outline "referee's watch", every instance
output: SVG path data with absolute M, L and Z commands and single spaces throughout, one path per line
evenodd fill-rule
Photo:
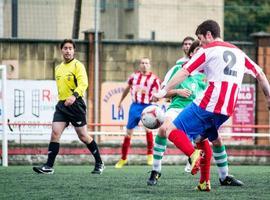
M 73 96 L 77 97 L 75 98 L 78 99 L 79 97 L 79 93 L 77 92 L 73 92 Z

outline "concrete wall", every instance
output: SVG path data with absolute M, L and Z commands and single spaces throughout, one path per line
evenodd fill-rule
M 14 79 L 26 79 L 45 80 L 49 80 L 54 79 L 54 67 L 62 61 L 60 51 L 60 40 L 51 41 L 33 40 L 22 40 L 0 39 L 0 64 L 4 64 L 13 66 L 8 68 L 9 77 L 7 78 Z M 83 62 L 87 67 L 87 45 L 82 42 L 77 42 L 77 58 Z
M 182 54 L 179 43 L 151 42 L 147 43 L 139 42 L 132 42 L 128 41 L 116 42 L 107 40 L 102 42 L 101 67 L 101 81 L 125 81 L 130 73 L 131 73 L 138 68 L 138 62 L 141 57 L 149 57 L 152 61 L 152 69 L 156 74 L 162 78 L 166 72 Z M 61 40 L 46 41 L 44 40 L 27 40 L 19 39 L 15 40 L 7 39 L 0 39 L 0 64 L 7 64 L 13 66 L 12 71 L 9 67 L 9 78 L 16 79 L 37 79 L 39 80 L 54 79 L 54 67 L 61 62 L 61 56 L 59 47 Z M 87 41 L 77 41 L 77 46 L 76 57 L 88 67 L 88 45 Z
M 180 43 L 152 42 L 147 43 L 141 42 L 137 42 L 121 41 L 123 42 L 103 41 L 103 52 L 101 61 L 102 63 L 102 81 L 126 81 L 127 78 L 133 71 L 138 69 L 138 65 L 140 58 L 149 57 L 151 61 L 152 67 L 152 71 L 156 74 L 162 79 L 167 71 L 174 65 L 177 58 L 181 57 L 182 55 Z

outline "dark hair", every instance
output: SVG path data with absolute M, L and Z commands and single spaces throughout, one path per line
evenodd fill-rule
M 184 38 L 182 42 L 182 46 L 183 45 L 185 41 L 189 40 L 194 41 L 194 38 L 190 36 L 188 36 Z
M 203 22 L 197 27 L 197 29 L 195 33 L 198 37 L 199 34 L 205 35 L 204 36 L 206 35 L 208 31 L 211 32 L 212 35 L 214 39 L 218 37 L 220 37 L 220 27 L 218 23 L 216 21 L 212 20 L 207 20 Z
M 191 45 L 187 54 L 188 57 L 191 57 L 191 53 L 193 53 L 195 49 L 199 46 L 200 46 L 200 41 L 199 40 L 195 40 Z
M 67 43 L 71 43 L 73 46 L 75 50 L 76 47 L 75 42 L 71 39 L 64 39 L 61 43 L 60 48 L 62 49 L 65 44 Z

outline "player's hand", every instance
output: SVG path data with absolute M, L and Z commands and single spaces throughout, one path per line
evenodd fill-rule
M 178 89 L 177 92 L 178 95 L 183 97 L 188 98 L 192 93 L 193 92 L 185 88 L 183 89 Z
M 71 96 L 67 98 L 64 104 L 66 106 L 70 106 L 71 105 L 76 101 L 76 97 L 72 95 Z
M 157 98 L 158 99 L 165 97 L 166 93 L 167 95 L 167 90 L 166 92 L 165 88 L 164 88 L 160 90 L 156 93 L 153 93 L 153 97 Z
M 119 102 L 118 105 L 118 111 L 120 111 L 122 107 L 122 102 Z

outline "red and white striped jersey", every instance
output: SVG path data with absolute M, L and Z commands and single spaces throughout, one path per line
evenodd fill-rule
M 203 70 L 206 75 L 209 84 L 205 91 L 199 96 L 194 100 L 194 103 L 206 110 L 210 112 L 222 114 L 227 115 L 232 115 L 237 99 L 238 93 L 241 87 L 242 81 L 245 73 L 249 74 L 256 78 L 256 76 L 260 73 L 262 69 L 248 57 L 245 53 L 235 46 L 229 43 L 220 41 L 215 41 L 200 49 L 191 59 L 191 60 L 184 65 L 184 68 L 188 70 L 190 74 L 191 73 L 196 70 L 197 72 Z
M 138 103 L 140 103 L 149 104 L 153 96 L 153 93 L 156 93 L 160 88 L 160 80 L 155 74 L 151 73 L 151 72 L 145 75 L 144 75 L 139 71 L 135 71 L 137 72 L 132 73 L 128 79 L 128 83 L 131 87 L 130 92 L 132 97 L 132 101 Z

